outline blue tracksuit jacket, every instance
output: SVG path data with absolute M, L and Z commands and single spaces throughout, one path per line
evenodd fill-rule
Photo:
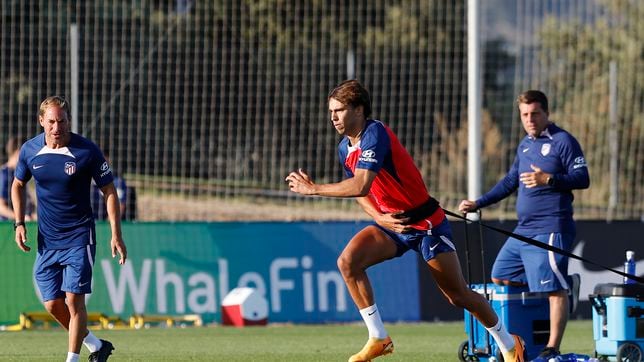
M 575 234 L 576 230 L 573 218 L 573 198 L 572 190 L 587 188 L 590 182 L 587 166 L 581 147 L 575 138 L 566 131 L 551 123 L 538 138 L 527 136 L 519 143 L 514 162 L 506 176 L 501 180 L 489 191 L 476 201 L 478 207 L 481 208 L 497 202 L 508 196 L 518 189 L 518 195 L 516 205 L 518 217 L 518 223 L 514 233 L 530 237 L 539 234 L 545 234 L 554 232 Z M 554 184 L 534 187 L 529 189 L 519 181 L 519 174 L 526 172 L 533 172 L 531 165 L 539 167 L 542 171 L 553 175 Z

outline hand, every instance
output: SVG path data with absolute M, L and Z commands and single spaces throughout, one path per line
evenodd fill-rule
M 31 250 L 31 248 L 25 244 L 27 242 L 26 233 L 26 227 L 23 225 L 16 227 L 15 240 L 18 246 L 22 251 L 27 252 Z
M 462 200 L 459 206 L 459 210 L 463 213 L 472 212 L 477 210 L 478 208 L 476 202 L 471 200 Z
M 402 216 L 402 211 L 399 212 L 380 214 L 373 218 L 378 225 L 397 233 L 405 233 L 410 231 L 413 229 L 407 224 L 410 218 Z
M 305 172 L 299 167 L 298 171 L 291 172 L 285 179 L 289 185 L 289 189 L 294 192 L 305 195 L 315 195 L 315 184 Z
M 125 244 L 121 238 L 118 238 L 112 237 L 111 243 L 111 247 L 112 257 L 116 257 L 117 253 L 120 255 L 119 260 L 119 264 L 122 265 L 125 263 L 127 256 L 127 250 Z
M 548 178 L 552 176 L 544 172 L 538 167 L 532 164 L 531 167 L 534 172 L 525 172 L 520 174 L 520 181 L 528 188 L 532 188 L 538 186 L 542 186 L 547 185 Z

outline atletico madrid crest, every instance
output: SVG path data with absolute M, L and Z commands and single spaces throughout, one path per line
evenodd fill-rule
M 548 155 L 551 149 L 551 144 L 547 143 L 548 144 L 543 144 L 541 150 L 541 154 L 544 156 Z
M 76 166 L 75 162 L 66 162 L 64 167 L 64 171 L 67 175 L 71 176 L 72 175 L 76 172 Z

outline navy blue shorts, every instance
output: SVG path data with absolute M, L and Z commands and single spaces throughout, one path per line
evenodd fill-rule
M 449 222 L 446 217 L 440 224 L 428 230 L 420 230 L 414 229 L 410 232 L 406 233 L 397 233 L 376 224 L 376 226 L 386 233 L 396 243 L 397 247 L 396 257 L 399 257 L 409 250 L 413 250 L 421 254 L 426 262 L 434 258 L 439 254 L 445 252 L 451 252 L 456 250 L 455 246 L 452 241 L 452 234 Z
M 64 298 L 67 291 L 76 294 L 87 294 L 91 293 L 91 289 L 92 271 L 95 258 L 96 244 L 65 249 L 39 250 L 36 259 L 34 267 L 34 277 L 40 292 L 41 296 L 43 302 L 60 298 Z
M 568 276 L 568 257 L 537 247 L 514 238 L 508 238 L 498 254 L 492 269 L 492 277 L 501 280 L 506 280 L 528 284 L 530 292 L 551 292 L 569 289 Z M 532 238 L 543 243 L 565 250 L 570 251 L 575 235 L 568 233 L 550 233 L 537 235 Z

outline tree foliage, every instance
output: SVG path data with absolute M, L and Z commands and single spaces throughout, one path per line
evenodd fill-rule
M 584 194 L 600 207 L 607 202 L 609 181 L 608 162 L 610 151 L 608 136 L 612 129 L 609 119 L 609 63 L 614 62 L 617 68 L 617 100 L 620 179 L 620 198 L 637 200 L 642 204 L 642 166 L 644 162 L 644 94 L 642 87 L 644 80 L 644 21 L 644 6 L 633 0 L 612 0 L 603 2 L 603 15 L 586 22 L 563 20 L 553 17 L 546 19 L 539 38 L 541 44 L 540 59 L 548 69 L 548 81 L 557 99 L 554 116 L 565 114 L 567 118 L 560 120 L 574 133 L 585 135 L 581 141 L 590 167 L 592 190 Z

